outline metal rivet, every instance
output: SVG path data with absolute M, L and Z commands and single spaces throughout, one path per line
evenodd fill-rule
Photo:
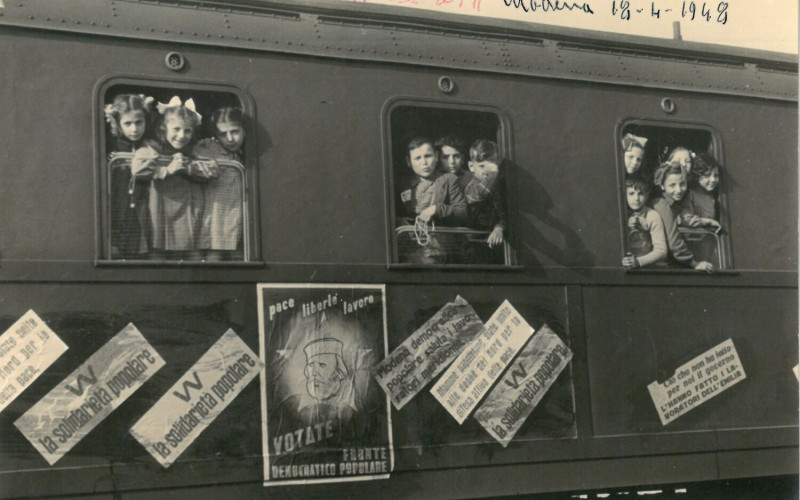
M 444 93 L 452 93 L 455 89 L 455 82 L 451 77 L 447 76 L 441 76 L 438 80 L 437 85 L 440 90 Z
M 179 71 L 183 68 L 185 64 L 185 60 L 182 54 L 178 52 L 169 52 L 165 57 L 165 63 L 168 69 L 175 71 Z
M 669 114 L 674 113 L 676 109 L 676 105 L 672 99 L 668 97 L 664 97 L 661 101 L 660 105 L 663 111 Z

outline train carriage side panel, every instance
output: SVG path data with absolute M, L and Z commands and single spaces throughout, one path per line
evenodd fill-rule
M 262 254 L 268 262 L 325 262 L 382 264 L 385 260 L 385 196 L 381 108 L 395 96 L 450 102 L 479 103 L 508 114 L 512 132 L 516 198 L 522 260 L 532 270 L 543 266 L 618 268 L 623 246 L 617 237 L 620 215 L 617 210 L 596 210 L 619 204 L 615 128 L 620 120 L 636 118 L 670 121 L 658 107 L 661 97 L 672 96 L 679 108 L 674 120 L 708 125 L 719 133 L 726 161 L 723 182 L 727 191 L 733 249 L 737 269 L 792 270 L 797 249 L 792 228 L 796 228 L 796 170 L 785 166 L 795 164 L 796 113 L 791 104 L 677 92 L 462 72 L 451 73 L 460 85 L 456 96 L 443 98 L 435 84 L 441 73 L 433 69 L 365 63 L 347 63 L 193 47 L 182 48 L 192 67 L 183 77 L 187 81 L 213 81 L 237 85 L 255 98 L 259 155 Z M 8 104 L 4 127 L 13 131 L 2 138 L 13 180 L 4 186 L 9 217 L 4 218 L 4 259 L 91 261 L 94 257 L 93 234 L 95 221 L 92 125 L 92 89 L 104 76 L 120 74 L 175 81 L 161 61 L 171 45 L 53 35 L 37 36 L 7 29 L 3 46 L 10 63 L 4 90 Z M 48 113 L 29 112 L 33 101 Z M 36 78 L 43 70 L 59 79 Z M 335 210 L 315 209 L 335 205 Z

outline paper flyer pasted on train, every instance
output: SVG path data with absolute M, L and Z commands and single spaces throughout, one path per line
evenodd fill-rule
M 262 429 L 265 485 L 301 484 L 387 478 L 393 467 L 390 401 L 370 374 L 373 367 L 388 354 L 384 286 L 332 284 L 284 285 L 263 284 L 258 286 L 260 335 L 260 354 L 266 365 L 261 377 L 262 403 Z
M 54 362 L 68 349 L 67 345 L 63 342 L 33 310 L 29 310 L 0 336 L 0 413 L 8 406 Z
M 260 372 L 264 364 L 233 330 L 228 330 L 159 400 L 152 408 L 133 425 L 130 432 L 163 467 L 167 468 L 180 456 Z
M 475 412 L 474 417 L 502 446 L 506 447 L 555 381 L 559 374 L 565 369 L 572 358 L 572 351 L 547 325 L 543 325 L 521 350 L 508 369 Z
M 444 306 L 384 359 L 373 368 L 373 376 L 389 396 L 396 409 L 400 409 L 417 394 L 457 356 L 482 330 L 483 323 L 468 302 L 460 296 L 456 296 L 455 300 Z
M 746 375 L 732 340 L 728 339 L 677 368 L 673 376 L 662 383 L 655 381 L 648 385 L 648 389 L 661 421 L 664 426 L 745 379 Z
M 166 363 L 131 322 L 61 382 L 23 415 L 16 420 L 15 425 L 51 465 L 55 463 L 119 406 Z
M 534 330 L 521 316 L 506 299 L 487 322 L 483 331 L 463 351 L 432 388 L 430 392 L 461 425 L 466 419 L 532 334 Z

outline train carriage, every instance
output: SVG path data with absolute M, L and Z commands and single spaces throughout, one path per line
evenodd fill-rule
M 32 308 L 69 348 L 18 395 L 9 394 L 0 415 L 0 497 L 79 495 L 154 498 L 190 492 L 206 497 L 291 495 L 306 496 L 476 497 L 797 474 L 797 310 L 797 57 L 677 41 L 664 41 L 347 3 L 79 0 L 65 4 L 26 0 L 0 4 L 2 171 L 0 267 L 1 332 Z M 386 356 L 457 295 L 467 300 L 484 322 L 507 299 L 538 332 L 546 324 L 573 351 L 572 361 L 506 448 L 470 418 L 460 426 L 426 389 L 401 409 L 391 408 L 377 426 L 389 432 L 393 457 L 388 479 L 301 485 L 275 482 L 269 487 L 262 409 L 263 378 L 249 384 L 167 468 L 133 438 L 130 430 L 230 328 L 252 352 L 264 354 L 263 302 L 258 286 L 381 288 L 386 340 L 375 340 Z M 121 94 L 193 101 L 205 126 L 216 108 L 237 107 L 247 116 L 242 154 L 217 165 L 231 181 L 225 194 L 237 209 L 210 221 L 237 234 L 233 247 L 166 247 L 155 244 L 148 210 L 135 226 L 119 214 L 151 207 L 157 181 L 132 177 L 137 151 L 117 151 L 105 110 Z M 685 227 L 679 231 L 696 257 L 714 265 L 709 274 L 678 263 L 630 270 L 620 264 L 629 247 L 623 137 L 646 137 L 642 168 L 654 169 L 676 145 L 710 156 L 723 166 L 716 200 L 721 231 Z M 464 222 L 434 225 L 406 220 L 404 192 L 414 179 L 406 157 L 412 137 L 449 134 L 497 143 L 507 221 L 503 245 L 487 248 L 488 231 Z M 131 322 L 163 360 L 164 366 L 51 466 L 15 423 Z M 646 386 L 670 380 L 679 366 L 727 340 L 734 344 L 747 378 L 672 422 L 663 424 Z M 210 213 L 214 179 L 185 185 L 181 194 L 200 193 L 198 213 Z M 136 241 L 128 251 L 119 238 Z

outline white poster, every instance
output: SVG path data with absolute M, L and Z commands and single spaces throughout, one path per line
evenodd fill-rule
M 0 413 L 10 404 L 54 362 L 69 348 L 41 319 L 33 310 L 29 310 L 0 337 Z
M 387 357 L 374 367 L 373 376 L 390 398 L 395 407 L 399 410 L 418 393 L 456 357 L 482 330 L 483 324 L 473 309 L 464 298 L 457 296 L 453 302 L 448 303 L 411 335 Z
M 648 385 L 648 389 L 655 405 L 663 426 L 745 379 L 746 375 L 732 340 L 728 339 L 715 347 L 696 357 L 678 368 L 673 376 L 663 383 L 655 381 Z
M 228 330 L 166 393 L 129 431 L 164 468 L 169 467 L 261 371 L 264 365 L 257 355 L 249 348 L 233 330 Z
M 506 299 L 488 321 L 482 334 L 477 337 L 464 350 L 432 388 L 431 392 L 434 396 L 461 425 L 466 419 L 532 334 L 534 330 L 519 314 Z
M 56 462 L 138 389 L 166 363 L 131 322 L 17 420 L 14 424 L 52 466 Z
M 543 325 L 522 349 L 502 378 L 487 396 L 485 400 L 476 410 L 474 418 L 505 448 L 572 358 L 572 351 L 547 325 Z

